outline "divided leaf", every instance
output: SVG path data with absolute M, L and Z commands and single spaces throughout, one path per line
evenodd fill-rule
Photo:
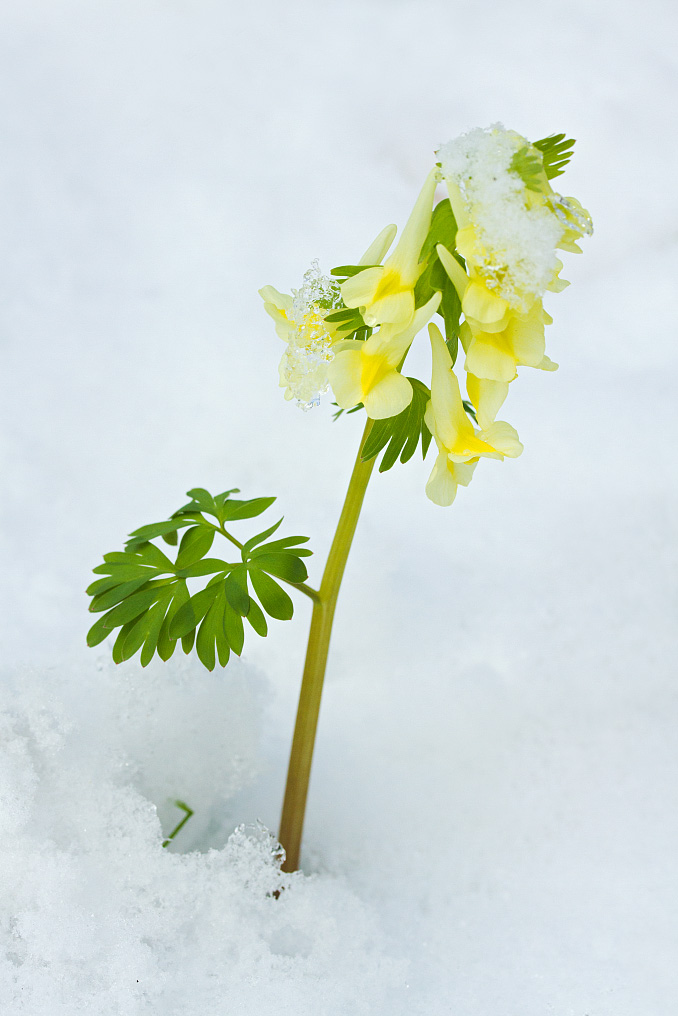
M 576 139 L 566 139 L 564 133 L 552 135 L 534 142 L 533 147 L 539 150 L 542 155 L 543 164 L 547 179 L 553 179 L 563 174 L 564 168 L 569 162 L 573 154 L 573 148 Z
M 456 340 L 458 335 L 461 312 L 461 304 L 456 290 L 437 254 L 436 246 L 441 243 L 459 262 L 465 268 L 463 260 L 455 251 L 457 225 L 449 199 L 445 199 L 436 205 L 433 211 L 429 231 L 423 245 L 420 260 L 426 266 L 415 287 L 415 305 L 419 307 L 427 303 L 436 292 L 441 292 L 442 298 L 437 313 L 444 319 L 446 340 L 455 344 L 453 362 L 456 355 Z
M 141 652 L 141 666 L 146 666 L 156 653 L 165 661 L 171 657 L 180 641 L 186 654 L 195 647 L 200 661 L 209 669 L 227 664 L 232 652 L 239 655 L 244 648 L 244 617 L 257 634 L 264 637 L 269 629 L 263 611 L 248 588 L 249 581 L 269 616 L 288 620 L 293 614 L 292 600 L 271 575 L 293 585 L 305 581 L 308 572 L 301 559 L 312 552 L 298 545 L 308 542 L 304 535 L 268 540 L 279 529 L 282 519 L 242 544 L 225 530 L 224 523 L 258 517 L 276 500 L 267 496 L 246 500 L 230 498 L 239 491 L 234 488 L 213 497 L 206 489 L 197 487 L 187 491 L 192 500 L 167 520 L 142 527 L 131 533 L 123 551 L 109 552 L 94 570 L 99 577 L 86 589 L 91 598 L 90 611 L 103 613 L 90 630 L 86 640 L 91 647 L 101 643 L 114 629 L 120 628 L 113 647 L 113 658 L 118 664 Z M 218 533 L 240 548 L 240 559 L 233 562 L 207 556 Z M 161 537 L 168 546 L 179 546 L 174 563 L 151 540 Z M 205 587 L 191 595 L 186 580 L 212 575 Z M 211 514 L 218 525 L 204 517 Z

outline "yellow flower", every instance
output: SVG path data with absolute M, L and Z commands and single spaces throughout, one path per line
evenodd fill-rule
M 345 340 L 336 344 L 334 358 L 328 368 L 328 376 L 337 404 L 347 410 L 362 402 L 368 416 L 373 419 L 384 419 L 397 415 L 408 406 L 412 398 L 412 385 L 397 369 L 417 333 L 437 310 L 442 294 L 436 293 L 427 303 L 416 311 L 409 325 L 404 330 L 393 324 L 385 324 L 366 341 Z
M 328 390 L 327 367 L 334 354 L 332 348 L 339 334 L 334 323 L 324 321 L 341 300 L 337 281 L 322 274 L 316 260 L 305 274 L 303 286 L 291 296 L 281 293 L 271 286 L 265 286 L 259 292 L 264 301 L 264 308 L 274 321 L 277 334 L 287 344 L 279 365 L 280 386 L 285 388 L 285 400 L 296 399 L 301 408 L 308 409 L 318 404 L 320 395 Z
M 275 324 L 276 332 L 281 339 L 288 342 L 290 334 L 295 330 L 296 325 L 291 315 L 293 304 L 293 299 L 290 295 L 281 293 L 270 284 L 257 291 L 264 301 L 264 309 L 272 318 Z
M 359 309 L 368 327 L 375 327 L 380 324 L 390 324 L 403 328 L 409 325 L 415 313 L 414 287 L 424 268 L 419 262 L 420 253 L 430 225 L 433 200 L 438 171 L 434 168 L 427 178 L 393 254 L 384 263 L 364 270 L 344 282 L 341 288 L 343 300 L 347 307 Z
M 519 313 L 511 308 L 507 301 L 490 291 L 483 280 L 475 274 L 470 278 L 459 263 L 445 247 L 438 245 L 437 252 L 460 297 L 465 320 L 460 329 L 460 338 L 466 354 L 465 369 L 480 378 L 508 382 L 515 378 L 517 366 L 524 365 L 546 370 L 554 370 L 558 367 L 545 354 L 545 341 L 544 326 L 553 320 L 543 308 L 541 299 L 535 300 L 526 313 Z
M 459 484 L 467 486 L 480 456 L 500 459 L 520 456 L 523 447 L 514 428 L 505 422 L 491 419 L 493 405 L 501 394 L 501 389 L 486 390 L 482 416 L 486 426 L 479 430 L 475 429 L 464 408 L 457 379 L 454 373 L 447 348 L 439 330 L 434 324 L 429 324 L 433 363 L 431 397 L 426 409 L 425 421 L 438 446 L 438 456 L 426 487 L 427 497 L 438 505 L 447 506 L 453 502 Z M 482 404 L 483 399 L 477 390 L 476 396 Z

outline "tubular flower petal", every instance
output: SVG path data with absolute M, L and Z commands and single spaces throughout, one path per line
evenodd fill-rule
M 294 331 L 296 326 L 291 316 L 291 312 L 293 304 L 293 299 L 290 295 L 281 293 L 272 286 L 268 285 L 258 291 L 264 302 L 264 309 L 272 318 L 275 324 L 276 332 L 281 339 L 288 341 L 290 334 Z
M 412 397 L 412 385 L 397 369 L 408 350 L 415 336 L 435 312 L 440 304 L 441 294 L 437 292 L 425 305 L 416 311 L 408 327 L 399 331 L 395 325 L 383 325 L 380 330 L 366 341 L 346 340 L 336 344 L 334 358 L 328 368 L 328 377 L 338 405 L 344 409 L 349 409 L 362 402 L 369 417 L 373 419 L 384 419 L 400 414 L 409 404 Z
M 497 413 L 503 404 L 508 394 L 509 383 L 481 378 L 469 373 L 466 379 L 466 384 L 468 396 L 475 410 L 480 428 L 484 431 L 495 421 Z
M 381 264 L 382 261 L 392 244 L 397 232 L 397 226 L 394 224 L 390 224 L 381 231 L 359 260 L 357 264 L 372 266 Z
M 359 308 L 367 326 L 372 327 L 382 324 L 391 324 L 404 328 L 408 326 L 415 314 L 414 287 L 424 267 L 419 264 L 419 256 L 430 225 L 433 200 L 438 171 L 434 168 L 429 174 L 393 253 L 382 266 L 368 268 L 345 281 L 340 289 L 346 307 Z
M 480 457 L 503 459 L 505 456 L 516 457 L 524 450 L 513 427 L 503 421 L 495 422 L 491 418 L 490 400 L 496 404 L 499 390 L 495 390 L 492 401 L 487 397 L 483 412 L 483 419 L 487 426 L 480 430 L 474 428 L 464 409 L 458 384 L 443 337 L 435 325 L 429 324 L 429 333 L 432 347 L 433 369 L 431 387 L 431 398 L 426 408 L 425 421 L 437 444 L 439 454 L 426 488 L 427 496 L 436 503 L 445 506 L 453 502 L 459 482 L 466 486 L 470 482 L 471 471 L 459 467 L 475 465 Z

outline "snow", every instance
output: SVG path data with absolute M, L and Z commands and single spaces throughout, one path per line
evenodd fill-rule
M 557 269 L 556 247 L 564 232 L 563 226 L 548 203 L 527 208 L 525 201 L 525 183 L 511 168 L 513 157 L 529 142 L 521 136 L 496 124 L 489 129 L 477 128 L 443 145 L 437 152 L 444 178 L 460 190 L 478 242 L 473 245 L 480 272 L 487 285 L 522 313 L 527 312 L 534 299 L 543 296 Z
M 0 1009 L 15 1016 L 277 1014 L 476 1016 L 673 1016 L 677 1002 L 678 839 L 675 656 L 676 546 L 675 415 L 676 143 L 667 125 L 676 100 L 675 9 L 661 1 L 547 5 L 525 0 L 493 10 L 444 0 L 239 5 L 173 0 L 26 0 L 0 13 L 3 237 L 0 433 L 3 583 L 1 821 Z M 597 229 L 580 256 L 566 257 L 570 289 L 546 299 L 557 374 L 524 371 L 511 394 L 511 417 L 526 447 L 522 458 L 480 471 L 449 510 L 429 504 L 423 490 L 431 464 L 413 461 L 371 481 L 339 601 L 305 832 L 303 875 L 280 876 L 265 831 L 276 830 L 309 616 L 307 603 L 221 673 L 210 675 L 193 659 L 114 668 L 103 646 L 88 651 L 85 587 L 102 552 L 118 548 L 126 532 L 173 512 L 191 486 L 240 487 L 245 497 L 275 493 L 290 530 L 311 536 L 311 582 L 318 582 L 361 431 L 357 414 L 332 424 L 329 405 L 304 415 L 283 400 L 276 376 L 281 344 L 256 292 L 268 282 L 289 293 L 316 256 L 323 266 L 350 263 L 388 221 L 403 224 L 442 139 L 497 121 L 531 139 L 562 131 L 577 139 L 573 161 L 557 184 L 591 211 Z M 168 849 L 160 844 L 178 822 L 177 798 L 196 811 Z M 427 378 L 426 343 L 413 352 L 411 372 Z

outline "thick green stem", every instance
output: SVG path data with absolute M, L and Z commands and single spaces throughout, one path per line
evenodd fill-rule
M 335 608 L 345 567 L 362 505 L 366 488 L 375 462 L 374 458 L 365 463 L 361 459 L 361 450 L 372 426 L 372 420 L 368 419 L 365 428 L 343 507 L 324 571 L 318 598 L 314 603 L 306 657 L 291 753 L 280 827 L 279 839 L 286 852 L 283 870 L 292 872 L 298 868 L 305 811 L 316 731 Z

